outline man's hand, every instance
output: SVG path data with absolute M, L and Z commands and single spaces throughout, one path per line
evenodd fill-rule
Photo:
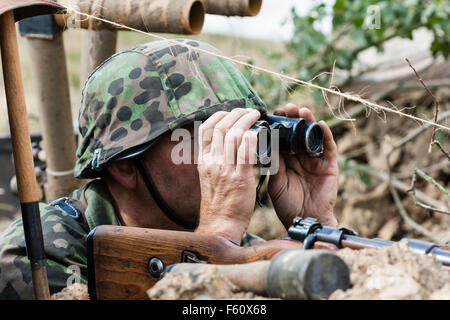
M 319 122 L 324 132 L 324 155 L 320 158 L 312 158 L 303 153 L 298 155 L 284 154 L 280 154 L 278 174 L 269 177 L 268 191 L 278 216 L 286 228 L 292 225 L 292 222 L 295 217 L 312 217 L 318 219 L 321 224 L 332 226 L 337 226 L 337 221 L 333 214 L 333 210 L 337 196 L 338 180 L 337 149 L 331 131 L 324 121 Z M 303 118 L 310 122 L 315 122 L 315 119 L 310 110 L 306 108 L 300 109 L 293 104 L 289 104 L 282 108 L 274 110 L 275 115 L 297 118 Z
M 201 192 L 201 200 L 199 222 L 196 232 L 206 234 L 214 234 L 222 236 L 237 243 L 241 241 L 243 235 L 248 226 L 254 208 L 256 196 L 256 185 L 253 168 L 255 161 L 257 141 L 256 134 L 247 130 L 259 119 L 260 114 L 257 110 L 236 108 L 229 112 L 216 112 L 199 127 L 198 137 L 199 149 L 198 168 Z

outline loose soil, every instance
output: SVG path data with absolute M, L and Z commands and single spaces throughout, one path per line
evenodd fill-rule
M 87 286 L 83 284 L 79 284 L 75 283 L 75 284 L 65 288 L 60 292 L 56 293 L 51 296 L 51 300 L 87 300 L 91 299 L 89 297 L 88 290 Z
M 346 263 L 350 269 L 352 287 L 346 291 L 338 290 L 329 297 L 333 300 L 351 299 L 364 300 L 381 300 L 440 299 L 450 300 L 450 272 L 444 269 L 441 263 L 437 262 L 433 257 L 411 253 L 405 239 L 391 246 L 381 249 L 374 249 L 352 250 L 347 248 L 341 250 L 337 253 Z
M 181 300 L 204 299 L 253 299 L 264 298 L 251 292 L 242 292 L 228 279 L 220 274 L 217 268 L 212 268 L 204 271 L 182 272 L 177 272 L 167 273 L 164 278 L 157 282 L 147 293 L 150 299 L 157 300 Z
M 339 250 L 337 254 L 345 261 L 350 270 L 351 288 L 345 291 L 338 290 L 329 297 L 330 300 L 347 300 L 351 299 L 364 300 L 383 300 L 442 299 L 446 300 L 450 299 L 450 272 L 443 268 L 441 263 L 437 262 L 433 257 L 411 253 L 405 239 L 391 246 L 381 249 L 369 249 L 357 250 L 345 249 Z M 183 272 L 169 273 L 152 288 L 147 292 L 150 298 L 158 300 L 190 299 L 267 299 L 267 297 L 256 296 L 251 292 L 242 292 L 230 281 L 219 274 L 216 267 L 205 271 Z

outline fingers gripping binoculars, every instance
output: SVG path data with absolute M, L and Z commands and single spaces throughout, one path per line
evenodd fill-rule
M 322 155 L 323 137 L 324 135 L 321 126 L 315 122 L 309 122 L 302 118 L 291 118 L 280 116 L 266 114 L 262 114 L 260 119 L 249 129 L 256 133 L 258 138 L 257 155 L 258 159 L 263 159 L 269 157 L 271 152 L 273 143 L 278 143 L 279 151 L 290 153 L 292 154 L 305 153 L 312 157 L 318 157 Z M 273 139 L 272 137 L 275 130 L 277 131 L 278 139 Z

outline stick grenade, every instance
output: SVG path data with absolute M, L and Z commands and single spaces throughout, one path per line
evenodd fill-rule
M 306 250 L 291 249 L 281 251 L 269 261 L 260 261 L 235 265 L 218 265 L 183 263 L 171 265 L 166 268 L 164 275 L 179 272 L 200 272 L 213 268 L 217 268 L 219 274 L 228 279 L 242 291 L 250 291 L 258 294 L 275 298 L 290 299 L 326 299 L 336 290 L 347 290 L 350 286 L 350 272 L 348 266 L 339 256 L 332 252 L 323 250 Z M 147 292 L 151 298 L 153 294 L 158 294 L 158 290 L 153 290 L 154 287 Z
M 9 121 L 15 168 L 19 193 L 28 259 L 30 260 L 35 298 L 40 300 L 49 299 L 50 295 L 46 270 L 44 246 L 38 203 L 39 198 L 35 176 L 30 136 L 27 121 L 27 116 L 21 72 L 13 11 L 9 11 L 0 16 L 0 44 L 5 88 Z

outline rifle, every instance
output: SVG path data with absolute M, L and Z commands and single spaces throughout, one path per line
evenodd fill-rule
M 323 226 L 314 218 L 295 218 L 293 224 L 288 231 L 289 237 L 281 239 L 272 240 L 249 247 L 239 247 L 221 236 L 199 234 L 190 232 L 104 225 L 97 227 L 90 232 L 87 239 L 88 263 L 88 288 L 91 299 L 148 299 L 146 292 L 162 277 L 167 267 L 174 264 L 183 263 L 206 263 L 219 265 L 242 264 L 265 260 L 270 260 L 281 251 L 289 249 L 319 249 L 336 251 L 340 248 L 362 249 L 367 248 L 382 248 L 394 244 L 394 242 L 380 239 L 369 239 L 360 237 L 354 232 L 348 229 Z M 407 239 L 410 250 L 415 253 L 432 255 L 446 267 L 450 267 L 450 251 L 443 250 L 437 244 L 413 239 Z

